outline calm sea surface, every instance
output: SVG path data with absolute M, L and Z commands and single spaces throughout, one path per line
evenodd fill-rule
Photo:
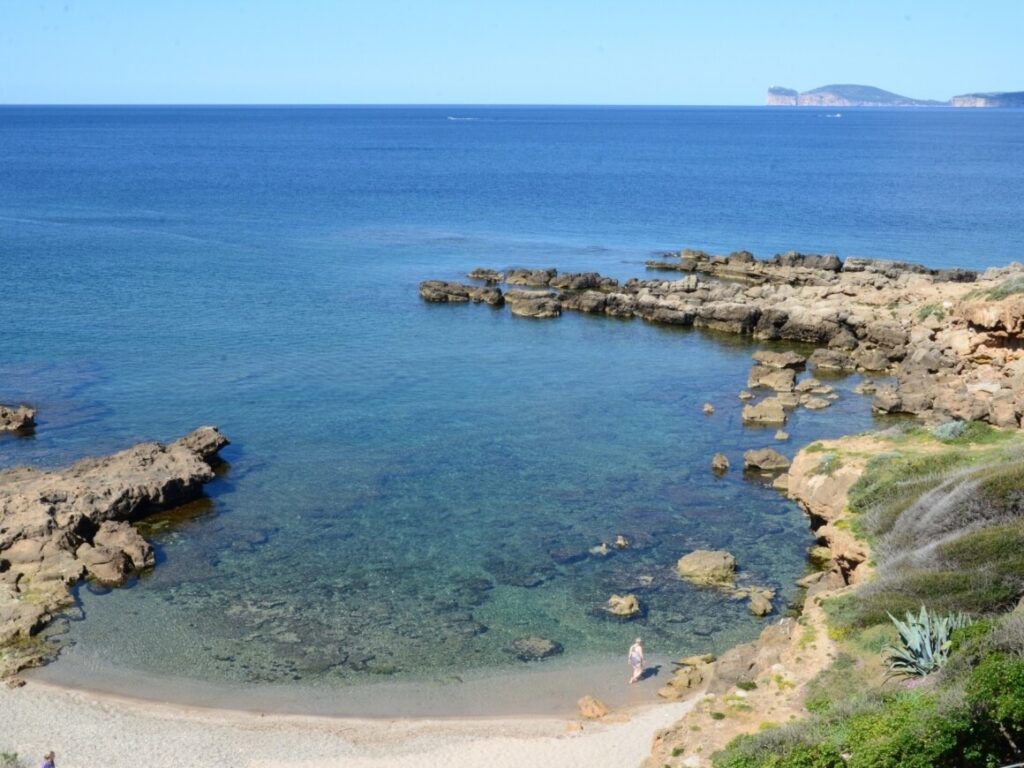
M 35 437 L 0 439 L 0 465 L 58 465 L 149 439 L 171 440 L 204 423 L 218 424 L 231 439 L 226 472 L 208 488 L 209 500 L 150 524 L 160 565 L 127 590 L 79 590 L 84 621 L 70 622 L 70 648 L 54 669 L 99 659 L 127 670 L 233 683 L 298 681 L 326 687 L 383 679 L 426 679 L 511 665 L 505 644 L 527 634 L 562 642 L 567 661 L 621 656 L 636 633 L 667 654 L 723 647 L 760 631 L 744 605 L 679 582 L 671 566 L 692 547 L 726 547 L 736 554 L 746 579 L 778 588 L 780 611 L 793 599 L 810 539 L 798 509 L 737 470 L 717 480 L 707 468 L 716 450 L 740 466 L 742 450 L 773 444 L 772 431 L 743 429 L 738 412 L 753 345 L 735 338 L 576 315 L 533 322 L 481 306 L 427 306 L 415 290 L 425 277 L 458 278 L 472 267 L 542 266 L 641 277 L 651 252 L 688 246 L 720 251 L 748 248 L 761 257 L 792 248 L 981 268 L 1020 258 L 1024 237 L 1024 111 L 843 111 L 740 109 L 443 108 L 0 108 L 0 255 L 6 284 L 0 300 L 0 401 L 27 400 L 41 412 Z M 842 398 L 828 411 L 794 415 L 788 447 L 870 427 L 869 408 L 848 379 L 836 382 Z M 639 594 L 647 616 L 625 626 L 596 611 L 612 592 Z M 589 548 L 622 533 L 634 546 L 606 557 L 584 556 Z

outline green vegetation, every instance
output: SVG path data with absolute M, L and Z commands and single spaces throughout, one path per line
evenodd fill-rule
M 848 656 L 842 657 L 810 689 L 807 704 L 812 716 L 795 724 L 738 738 L 714 758 L 716 768 L 805 768 L 844 766 L 848 768 L 956 768 L 960 766 L 1000 766 L 1020 759 L 1015 745 L 1024 745 L 1024 641 L 1024 630 L 1006 625 L 1024 625 L 1024 616 L 1011 616 L 996 622 L 980 622 L 969 629 L 977 631 L 953 651 L 950 665 L 940 674 L 927 678 L 934 684 L 914 689 L 879 687 L 871 678 L 871 672 Z M 1017 633 L 1017 641 L 1006 643 L 1006 635 Z
M 888 437 L 893 449 L 873 457 L 848 496 L 854 531 L 871 542 L 875 575 L 867 585 L 824 602 L 830 635 L 840 643 L 837 659 L 805 691 L 808 718 L 736 739 L 713 759 L 716 768 L 951 768 L 970 765 L 991 768 L 1024 761 L 1024 609 L 1010 612 L 1024 593 L 1024 435 L 970 422 L 930 430 L 914 427 Z M 891 667 L 900 675 L 913 676 L 914 682 L 892 680 Z M 891 618 L 910 613 L 905 622 Z
M 812 472 L 816 475 L 832 475 L 843 465 L 838 454 L 833 451 L 823 454 L 819 463 Z
M 981 290 L 973 291 L 966 296 L 970 299 L 977 299 L 1000 300 L 1012 295 L 1020 294 L 1024 293 L 1024 277 L 1017 276 L 1006 280 L 994 288 L 987 290 Z
M 946 315 L 945 309 L 940 305 L 933 303 L 922 306 L 917 313 L 918 319 L 922 321 L 931 316 L 935 316 L 940 321 L 944 320 Z
M 897 677 L 924 677 L 945 666 L 952 643 L 951 638 L 954 631 L 968 626 L 972 621 L 962 613 L 939 616 L 929 614 L 923 605 L 918 615 L 907 612 L 905 622 L 901 622 L 890 614 L 889 618 L 895 626 L 900 638 L 900 645 L 886 646 L 884 653 L 890 676 Z
M 24 764 L 18 757 L 17 753 L 5 752 L 0 752 L 0 768 L 23 768 Z

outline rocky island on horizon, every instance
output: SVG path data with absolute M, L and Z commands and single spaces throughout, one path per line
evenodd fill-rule
M 871 86 L 851 84 L 833 84 L 802 92 L 785 87 L 773 86 L 768 89 L 767 106 L 858 107 L 948 107 L 971 108 L 1024 108 L 1024 91 L 971 93 L 954 96 L 947 101 L 923 100 L 904 96 Z

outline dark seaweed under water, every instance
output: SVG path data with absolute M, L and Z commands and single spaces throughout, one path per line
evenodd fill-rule
M 1020 247 L 1024 113 L 864 110 L 827 120 L 818 111 L 451 108 L 404 109 L 0 108 L 0 257 L 20 286 L 0 297 L 0 401 L 26 399 L 41 410 L 35 437 L 0 440 L 0 464 L 58 465 L 148 439 L 172 439 L 203 423 L 217 423 L 234 442 L 206 501 L 152 520 L 146 528 L 159 550 L 159 566 L 126 590 L 79 592 L 86 621 L 72 622 L 61 667 L 97 657 L 124 668 L 207 680 L 344 684 L 386 677 L 424 678 L 509 664 L 506 643 L 525 634 L 558 639 L 569 660 L 621 655 L 637 632 L 663 653 L 719 648 L 755 635 L 762 624 L 739 603 L 683 583 L 672 572 L 676 558 L 695 547 L 726 547 L 737 555 L 745 580 L 778 588 L 780 611 L 793 598 L 810 537 L 797 507 L 738 470 L 718 479 L 709 472 L 710 455 L 723 450 L 738 468 L 743 449 L 773 444 L 773 430 L 744 429 L 738 414 L 753 345 L 733 337 L 572 315 L 541 323 L 485 307 L 425 305 L 415 293 L 419 279 L 457 277 L 474 266 L 532 265 L 640 276 L 652 250 L 677 247 L 828 250 L 965 266 L 1009 261 Z M 869 407 L 847 380 L 833 408 L 793 416 L 788 447 L 869 427 Z M 647 615 L 627 625 L 608 620 L 597 609 L 612 592 L 639 594 Z M 633 542 L 626 551 L 594 558 L 587 549 L 622 533 Z

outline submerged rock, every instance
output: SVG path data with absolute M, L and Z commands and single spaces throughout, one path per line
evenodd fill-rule
M 723 473 L 729 470 L 730 464 L 728 457 L 721 453 L 716 453 L 713 457 L 711 463 L 712 470 L 717 473 Z
M 610 614 L 618 618 L 629 619 L 637 617 L 643 612 L 638 598 L 633 594 L 621 595 L 613 594 L 609 599 L 605 605 L 605 610 Z
M 529 636 L 514 640 L 506 647 L 506 651 L 519 660 L 527 662 L 541 660 L 562 653 L 564 649 L 560 643 L 549 639 L 537 636 Z

